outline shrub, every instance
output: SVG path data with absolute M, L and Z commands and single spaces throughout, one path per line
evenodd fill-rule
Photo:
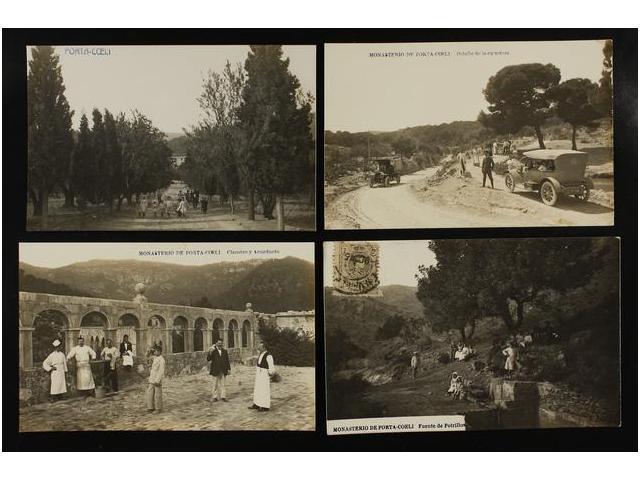
M 440 363 L 445 364 L 449 363 L 451 361 L 450 354 L 445 352 L 440 352 L 437 357 L 437 361 Z
M 266 345 L 269 351 L 273 356 L 276 363 L 280 365 L 297 366 L 315 366 L 315 342 L 311 337 L 289 328 L 281 328 L 269 325 L 260 320 L 259 331 L 259 335 Z
M 376 332 L 375 337 L 376 340 L 385 340 L 393 338 L 399 335 L 403 328 L 405 324 L 405 320 L 402 316 L 398 315 L 393 315 L 386 320 L 378 329 Z

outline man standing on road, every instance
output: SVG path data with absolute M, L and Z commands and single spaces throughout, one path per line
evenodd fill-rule
M 210 348 L 207 354 L 207 361 L 211 361 L 210 368 L 210 373 L 215 379 L 214 387 L 212 393 L 212 400 L 216 402 L 221 399 L 223 402 L 227 402 L 226 395 L 226 377 L 230 372 L 230 364 L 227 350 L 222 347 L 222 340 L 219 339 L 216 343 L 216 345 Z
M 78 344 L 72 348 L 67 356 L 68 361 L 75 357 L 76 371 L 76 386 L 77 390 L 87 396 L 91 394 L 95 388 L 95 385 L 91 369 L 90 360 L 95 360 L 97 355 L 91 347 L 84 345 L 84 339 L 81 335 L 77 340 Z
M 417 380 L 416 379 L 416 375 L 418 366 L 418 351 L 414 351 L 410 361 L 411 376 L 413 381 Z
M 162 382 L 165 370 L 165 361 L 161 354 L 163 349 L 156 344 L 153 349 L 154 356 L 150 372 L 148 383 L 148 387 L 146 395 L 146 404 L 148 412 L 153 412 L 160 413 L 163 407 L 162 400 Z
M 485 187 L 487 176 L 490 180 L 492 189 L 494 188 L 494 184 L 492 174 L 492 170 L 494 167 L 494 163 L 491 151 L 487 149 L 485 151 L 485 155 L 484 159 L 482 163 L 483 183 L 483 188 Z
M 109 364 L 107 370 L 107 377 L 110 383 L 112 392 L 118 392 L 118 384 L 117 367 L 116 362 L 119 355 L 119 351 L 113 344 L 111 339 L 107 339 L 107 345 L 103 349 L 101 353 L 101 358 L 104 360 L 108 360 Z

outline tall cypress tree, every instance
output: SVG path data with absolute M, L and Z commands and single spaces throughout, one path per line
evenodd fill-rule
M 108 110 L 105 110 L 104 119 L 104 143 L 105 150 L 102 176 L 102 180 L 105 184 L 104 192 L 106 201 L 108 202 L 110 210 L 112 210 L 114 197 L 120 198 L 122 183 L 122 159 L 121 148 L 119 143 L 115 118 Z M 120 201 L 117 208 L 120 209 Z
M 34 215 L 43 217 L 43 226 L 45 226 L 48 213 L 48 196 L 56 185 L 63 186 L 70 174 L 71 157 L 73 146 L 72 121 L 73 113 L 64 94 L 65 90 L 59 58 L 51 46 L 38 46 L 31 49 L 32 58 L 28 65 L 29 69 L 27 81 L 28 125 L 28 194 L 34 206 Z
M 250 208 L 249 215 L 251 219 L 251 195 L 254 191 L 259 194 L 265 218 L 272 218 L 277 198 L 297 190 L 305 183 L 305 170 L 309 152 L 313 146 L 310 129 L 311 109 L 310 99 L 300 93 L 300 82 L 289 70 L 289 59 L 283 57 L 282 45 L 252 45 L 245 64 L 247 78 L 243 91 L 243 103 L 239 111 L 239 117 L 245 130 L 248 144 L 246 156 L 241 160 L 244 164 L 243 171 L 250 197 Z
M 92 113 L 92 149 L 93 157 L 92 162 L 94 168 L 90 171 L 87 179 L 92 191 L 91 199 L 92 203 L 96 204 L 105 200 L 106 180 L 104 176 L 106 172 L 106 139 L 102 113 L 98 109 L 94 109 Z
M 87 199 L 92 197 L 93 193 L 91 185 L 88 181 L 94 168 L 93 163 L 92 137 L 87 116 L 82 113 L 77 141 L 74 149 L 73 156 L 72 186 L 77 196 L 77 203 L 81 210 L 85 208 Z

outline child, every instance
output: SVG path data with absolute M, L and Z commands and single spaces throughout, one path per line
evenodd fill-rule
M 146 396 L 147 411 L 159 413 L 162 411 L 162 380 L 164 376 L 165 366 L 165 361 L 161 354 L 163 348 L 158 345 L 155 345 L 153 350 L 154 356 L 152 365 L 150 370 L 149 383 Z
M 452 396 L 453 398 L 457 398 L 459 394 L 461 383 L 461 377 L 456 373 L 458 372 L 453 372 L 451 376 L 450 387 L 447 392 L 447 396 Z

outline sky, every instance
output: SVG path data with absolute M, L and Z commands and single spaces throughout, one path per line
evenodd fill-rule
M 150 118 L 155 125 L 166 133 L 181 133 L 183 129 L 196 124 L 199 118 L 199 109 L 197 99 L 201 93 L 203 80 L 209 71 L 221 71 L 228 59 L 232 64 L 243 63 L 249 50 L 248 46 L 110 46 L 88 47 L 84 50 L 73 46 L 55 48 L 60 57 L 67 98 L 74 113 L 73 127 L 78 128 L 82 112 L 90 116 L 93 108 L 108 109 L 113 113 L 126 112 L 137 109 Z M 315 46 L 311 45 L 283 46 L 284 56 L 290 58 L 290 70 L 299 78 L 303 91 L 310 91 L 315 97 L 316 89 Z M 31 58 L 29 46 L 26 57 Z
M 435 261 L 435 256 L 428 247 L 428 240 L 410 240 L 406 241 L 378 241 L 380 253 L 379 266 L 379 277 L 381 286 L 395 285 L 418 286 L 415 277 L 419 265 L 433 265 Z M 333 286 L 332 276 L 333 242 L 324 242 L 324 286 Z
M 52 268 L 56 268 L 79 262 L 94 260 L 122 260 L 131 259 L 183 265 L 203 265 L 227 261 L 241 261 L 255 259 L 271 259 L 292 256 L 314 263 L 314 244 L 309 242 L 263 243 L 157 243 L 19 243 L 19 260 L 34 266 Z M 150 255 L 155 252 L 163 252 L 163 255 Z
M 325 130 L 364 131 L 391 131 L 411 126 L 440 124 L 460 120 L 476 120 L 479 112 L 487 107 L 482 91 L 490 77 L 504 66 L 525 63 L 552 63 L 560 69 L 563 80 L 580 77 L 597 82 L 601 76 L 604 41 L 583 41 L 525 42 L 503 42 L 384 44 L 325 44 Z M 390 53 L 396 56 L 379 56 L 383 53 Z

